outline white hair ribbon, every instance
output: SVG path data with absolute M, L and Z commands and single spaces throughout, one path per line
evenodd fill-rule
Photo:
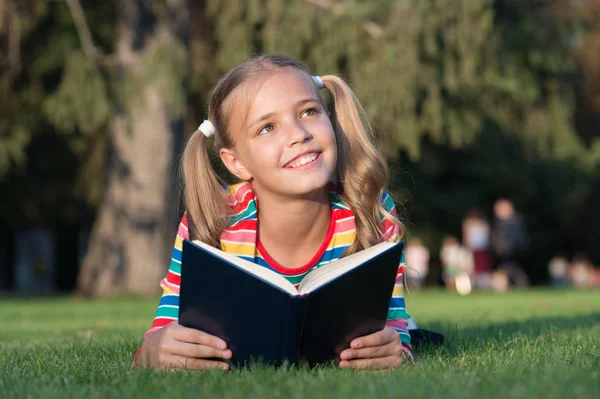
M 210 137 L 214 135 L 216 132 L 216 130 L 213 124 L 208 120 L 204 120 L 200 125 L 198 128 L 206 137 Z
M 320 76 L 312 76 L 312 79 L 315 84 L 320 89 L 324 88 L 325 86 Z

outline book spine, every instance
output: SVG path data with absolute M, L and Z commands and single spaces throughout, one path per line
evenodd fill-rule
M 286 321 L 283 333 L 282 363 L 286 361 L 293 363 L 298 363 L 302 340 L 305 315 L 307 306 L 307 296 L 302 296 L 300 297 L 289 297 Z

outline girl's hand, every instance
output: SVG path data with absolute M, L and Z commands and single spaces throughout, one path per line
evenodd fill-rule
M 142 345 L 138 362 L 143 367 L 148 367 L 178 369 L 205 369 L 214 368 L 228 370 L 228 364 L 214 359 L 230 359 L 232 355 L 225 342 L 219 338 L 198 330 L 184 327 L 174 322 L 156 331 L 151 333 L 146 336 Z
M 397 331 L 390 327 L 385 327 L 384 329 L 372 334 L 354 339 L 350 344 L 350 348 L 343 351 L 340 355 L 341 361 L 339 365 L 343 368 L 364 369 L 368 368 L 379 369 L 390 369 L 399 367 L 403 362 L 405 354 L 400 340 Z

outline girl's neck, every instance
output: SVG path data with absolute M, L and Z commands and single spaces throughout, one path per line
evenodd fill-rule
M 259 225 L 258 233 L 261 243 L 271 257 L 281 265 L 290 269 L 303 266 L 313 257 L 320 247 L 327 234 L 330 222 L 331 212 L 327 190 L 324 188 L 310 197 L 304 198 L 284 198 L 264 194 L 258 197 L 259 201 L 258 219 Z

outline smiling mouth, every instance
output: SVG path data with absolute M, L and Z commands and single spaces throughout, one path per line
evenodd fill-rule
M 319 157 L 320 153 L 314 152 L 315 153 L 310 153 L 303 156 L 290 163 L 289 163 L 284 167 L 289 168 L 297 168 L 313 162 Z

